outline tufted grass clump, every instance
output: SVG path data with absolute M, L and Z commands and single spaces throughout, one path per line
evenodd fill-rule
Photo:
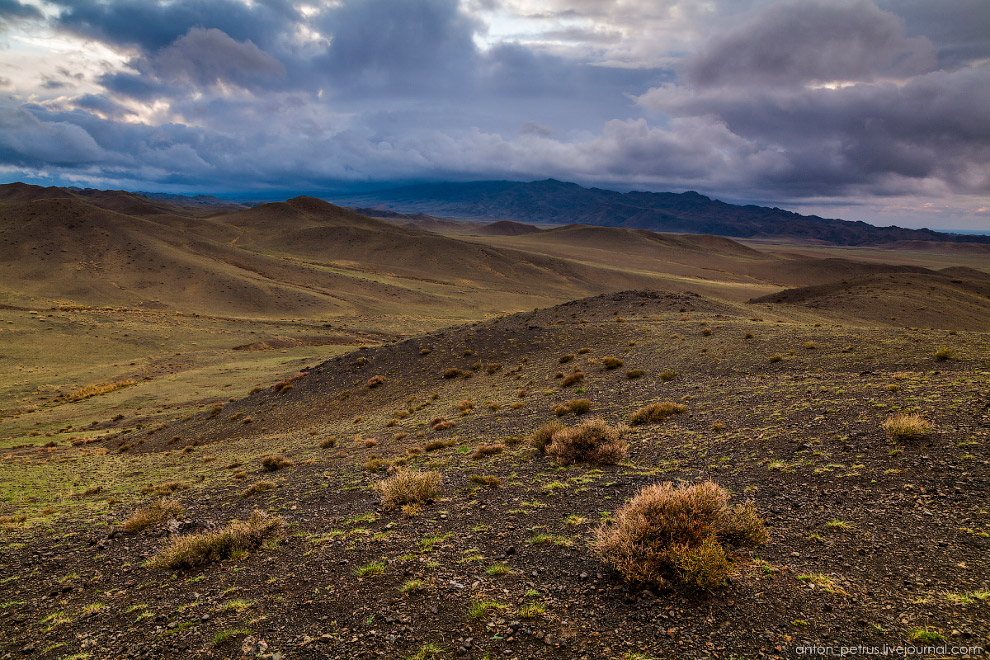
M 656 402 L 640 408 L 634 412 L 630 419 L 630 424 L 634 426 L 639 425 L 657 423 L 661 422 L 673 415 L 683 413 L 688 410 L 688 406 L 671 401 L 665 401 L 663 402 Z
M 599 464 L 614 464 L 625 458 L 628 452 L 627 442 L 622 437 L 627 427 L 612 427 L 599 417 L 572 427 L 562 427 L 554 432 L 543 446 L 542 452 L 551 457 L 560 465 L 568 465 L 576 463 Z M 542 430 L 543 426 L 537 433 L 541 442 L 547 432 Z M 536 447 L 540 442 L 532 441 Z
M 146 562 L 146 567 L 154 569 L 187 569 L 231 558 L 236 553 L 251 550 L 260 546 L 267 538 L 278 535 L 281 531 L 284 523 L 280 517 L 270 516 L 259 510 L 255 510 L 247 521 L 233 521 L 225 527 L 220 529 L 178 537 Z
M 606 522 L 596 528 L 591 546 L 594 554 L 617 569 L 629 581 L 662 586 L 668 579 L 703 589 L 719 587 L 734 570 L 724 546 L 753 547 L 765 544 L 768 539 L 767 529 L 759 518 L 751 501 L 735 507 L 728 506 L 729 493 L 716 483 L 709 481 L 677 487 L 670 482 L 656 483 L 642 489 Z
M 423 472 L 406 469 L 401 469 L 390 478 L 377 482 L 372 488 L 380 494 L 384 506 L 389 509 L 408 504 L 416 504 L 426 502 L 435 498 L 439 495 L 442 476 L 440 472 L 433 471 Z
M 930 434 L 933 428 L 932 424 L 916 413 L 909 414 L 899 414 L 889 417 L 883 422 L 882 426 L 892 440 L 910 440 L 922 438 Z
M 128 532 L 134 533 L 165 522 L 182 514 L 184 509 L 178 502 L 164 498 L 159 498 L 149 506 L 138 508 L 123 524 L 123 529 Z

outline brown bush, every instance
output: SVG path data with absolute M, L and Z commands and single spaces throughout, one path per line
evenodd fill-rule
M 385 383 L 387 379 L 383 376 L 377 375 L 367 380 L 367 388 L 371 389 L 375 388 Z
M 610 370 L 618 368 L 623 366 L 624 362 L 620 359 L 613 356 L 608 356 L 601 359 L 602 364 L 605 368 Z
M 640 369 L 636 369 L 627 371 L 627 378 L 632 379 L 636 379 L 641 377 L 645 375 L 645 371 Z
M 473 459 L 479 459 L 488 456 L 500 453 L 505 449 L 505 444 L 483 444 L 477 446 L 470 456 Z
M 265 471 L 273 472 L 286 467 L 290 467 L 294 465 L 292 461 L 281 455 L 267 455 L 262 457 L 261 464 Z
M 640 408 L 634 412 L 630 420 L 630 424 L 634 426 L 637 425 L 657 423 L 661 422 L 673 415 L 686 412 L 689 408 L 685 405 L 670 401 L 656 402 Z
M 241 492 L 241 498 L 247 498 L 259 493 L 266 492 L 272 490 L 277 486 L 274 482 L 268 481 L 259 481 Z
M 553 433 L 549 442 L 543 451 L 561 465 L 567 465 L 575 463 L 613 464 L 627 456 L 627 444 L 622 437 L 624 428 L 610 426 L 603 419 L 593 419 L 576 426 L 563 428 Z
M 531 434 L 529 441 L 530 445 L 542 453 L 545 453 L 546 448 L 551 441 L 553 435 L 565 428 L 563 424 L 555 419 L 541 426 Z
M 146 566 L 153 569 L 185 569 L 227 559 L 238 552 L 258 548 L 266 538 L 277 535 L 282 530 L 283 522 L 281 518 L 268 515 L 255 509 L 248 521 L 234 521 L 222 529 L 179 537 L 147 561 Z
M 769 539 L 765 527 L 758 517 L 751 501 L 735 507 L 728 506 L 729 492 L 710 481 L 676 488 L 671 482 L 657 483 L 643 488 L 607 522 L 596 528 L 591 548 L 596 555 L 616 568 L 630 581 L 659 585 L 668 579 L 707 589 L 721 585 L 733 569 L 722 543 L 738 546 L 753 547 L 764 544 Z
M 137 509 L 123 524 L 123 529 L 128 532 L 138 532 L 154 525 L 166 522 L 171 519 L 177 517 L 183 513 L 183 508 L 177 501 L 160 498 L 148 506 Z
M 383 505 L 387 508 L 394 508 L 402 505 L 426 502 L 439 496 L 442 479 L 441 473 L 435 471 L 423 472 L 401 469 L 394 476 L 374 484 L 373 489 L 381 495 Z
M 582 371 L 575 371 L 575 372 L 564 377 L 561 383 L 561 387 L 568 387 L 584 380 L 586 374 Z
M 575 356 L 574 354 L 568 354 L 561 356 L 558 360 L 560 364 L 564 364 L 574 360 Z
M 486 366 L 486 370 L 488 374 L 493 374 L 499 371 L 502 367 L 502 363 L 490 363 Z
M 559 417 L 569 413 L 573 413 L 577 415 L 583 414 L 587 412 L 591 409 L 591 404 L 590 400 L 583 398 L 579 399 L 572 399 L 564 403 L 556 405 L 553 410 L 555 414 Z
M 931 433 L 933 425 L 915 412 L 910 414 L 898 414 L 887 418 L 882 425 L 884 429 L 893 440 L 909 440 L 921 438 Z

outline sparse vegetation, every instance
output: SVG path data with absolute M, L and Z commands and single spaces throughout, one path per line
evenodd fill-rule
M 613 356 L 606 356 L 601 359 L 601 362 L 606 370 L 613 370 L 623 366 L 624 361 Z

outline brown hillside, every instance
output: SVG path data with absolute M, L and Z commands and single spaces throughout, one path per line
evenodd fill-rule
M 752 300 L 753 303 L 796 305 L 828 312 L 838 317 L 872 322 L 890 326 L 906 326 L 981 331 L 990 330 L 990 282 L 984 280 L 953 278 L 940 274 L 903 272 L 871 275 L 819 285 L 790 289 Z

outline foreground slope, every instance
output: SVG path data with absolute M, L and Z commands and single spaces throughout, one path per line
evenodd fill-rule
M 987 646 L 990 620 L 985 604 L 990 530 L 984 495 L 989 484 L 986 333 L 843 326 L 795 307 L 728 304 L 685 293 L 648 291 L 612 294 L 461 326 L 355 352 L 290 373 L 246 396 L 163 426 L 138 428 L 126 420 L 105 422 L 112 434 L 89 445 L 68 442 L 82 433 L 70 428 L 30 438 L 0 462 L 5 498 L 1 562 L 9 578 L 0 583 L 0 651 L 49 658 L 84 653 L 96 656 L 235 658 L 261 652 L 296 658 L 468 658 L 791 657 L 795 645 L 846 643 L 896 646 L 938 634 L 955 646 Z M 713 593 L 632 586 L 586 550 L 594 526 L 643 486 L 660 481 L 690 482 L 715 479 L 742 500 L 750 497 L 772 534 L 766 547 L 734 554 L 735 577 Z M 554 406 L 576 397 L 588 398 L 591 415 L 619 424 L 645 403 L 670 399 L 688 405 L 686 413 L 629 431 L 630 456 L 620 464 L 559 467 L 526 446 L 527 434 L 554 417 Z M 256 508 L 284 518 L 285 536 L 232 558 L 187 570 L 159 570 L 142 565 L 176 532 L 209 530 L 248 516 Z M 412 512 L 384 508 L 372 486 L 394 467 L 441 471 L 441 495 Z M 127 534 L 120 523 L 167 491 L 184 509 L 176 521 Z M 889 414 L 915 410 L 934 424 L 928 437 L 894 443 L 880 427 Z M 289 462 L 275 472 L 262 468 L 265 454 L 282 454 Z M 565 387 L 556 373 L 584 371 L 584 380 Z M 939 362 L 934 354 L 947 345 L 956 357 Z

